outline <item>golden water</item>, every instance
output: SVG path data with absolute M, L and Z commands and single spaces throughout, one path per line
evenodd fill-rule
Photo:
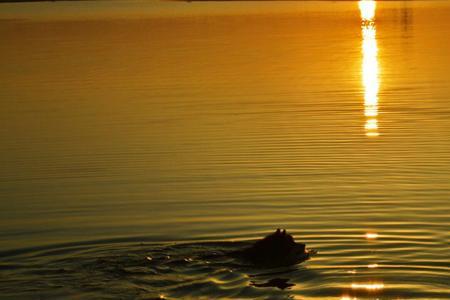
M 450 84 L 450 5 L 441 1 L 362 2 L 195 2 L 119 1 L 0 4 L 0 270 L 2 294 L 11 298 L 38 294 L 46 298 L 76 295 L 86 298 L 115 297 L 143 298 L 160 294 L 175 298 L 244 298 L 289 297 L 305 299 L 450 299 L 450 112 L 449 108 Z M 205 251 L 228 246 L 208 243 L 251 240 L 281 226 L 320 252 L 312 260 L 281 275 L 296 285 L 285 290 L 249 286 L 257 270 L 237 268 L 230 262 L 207 262 L 143 264 L 143 257 L 161 252 L 190 258 L 199 247 Z M 182 241 L 190 244 L 171 248 L 172 243 Z

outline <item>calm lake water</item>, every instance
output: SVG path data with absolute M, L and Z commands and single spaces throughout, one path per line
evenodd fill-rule
M 0 299 L 153 299 L 158 297 L 192 299 L 450 299 L 450 3 L 444 1 L 388 2 L 223 2 L 85 1 L 75 2 L 0 4 Z M 299 240 L 320 252 L 310 261 L 295 267 L 266 270 L 252 268 L 230 258 L 209 256 L 244 246 L 278 227 L 287 229 Z M 286 279 L 291 286 L 283 290 L 273 287 L 255 287 L 275 278 Z

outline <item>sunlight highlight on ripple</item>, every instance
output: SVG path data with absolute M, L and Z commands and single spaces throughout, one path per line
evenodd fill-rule
M 372 240 L 370 239 L 376 239 L 378 238 L 378 234 L 373 232 L 369 232 L 365 234 L 366 239 Z
M 378 268 L 378 264 L 374 263 L 373 264 L 369 264 L 367 267 L 371 269 L 373 269 Z
M 379 135 L 378 128 L 378 102 L 379 80 L 378 49 L 376 37 L 375 17 L 376 7 L 376 2 L 372 0 L 362 0 L 359 2 L 359 6 L 362 23 L 362 52 L 363 56 L 362 69 L 362 80 L 365 92 L 364 93 L 364 101 L 366 122 L 365 127 L 366 136 L 371 137 L 375 137 Z
M 382 283 L 353 283 L 352 282 L 351 287 L 353 290 L 359 290 L 361 289 L 369 291 L 376 291 L 384 289 L 384 284 Z

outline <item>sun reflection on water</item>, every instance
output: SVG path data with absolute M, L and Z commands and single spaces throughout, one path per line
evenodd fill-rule
M 371 293 L 376 293 L 384 289 L 385 285 L 381 282 L 370 282 L 368 283 L 352 283 L 350 287 L 351 287 L 351 289 L 355 291 L 358 290 L 364 290 Z M 349 295 L 344 295 L 339 299 L 342 300 L 356 300 L 359 298 L 348 296 Z
M 365 127 L 366 136 L 371 137 L 379 136 L 378 127 L 378 102 L 379 80 L 378 49 L 376 37 L 375 15 L 376 9 L 376 2 L 373 0 L 361 0 L 359 3 L 359 7 L 361 15 L 362 25 L 362 53 L 363 57 L 362 68 L 362 80 L 365 92 L 364 93 L 364 101 L 366 122 Z
M 355 290 L 359 289 L 363 289 L 369 291 L 376 291 L 384 289 L 384 284 L 382 283 L 352 283 L 351 288 Z
M 372 20 L 375 18 L 376 2 L 373 0 L 362 0 L 359 2 L 359 6 L 361 14 L 361 18 L 364 20 Z
M 365 235 L 366 239 L 377 239 L 378 237 L 378 233 L 372 232 L 367 232 Z

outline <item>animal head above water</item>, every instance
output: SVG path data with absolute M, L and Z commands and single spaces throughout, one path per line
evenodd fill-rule
M 257 241 L 254 245 L 243 251 L 244 258 L 256 265 L 273 267 L 276 266 L 284 266 L 296 264 L 304 261 L 309 258 L 309 254 L 305 248 L 305 244 L 295 242 L 294 238 L 284 230 L 277 229 L 274 233 L 270 234 L 261 240 Z

